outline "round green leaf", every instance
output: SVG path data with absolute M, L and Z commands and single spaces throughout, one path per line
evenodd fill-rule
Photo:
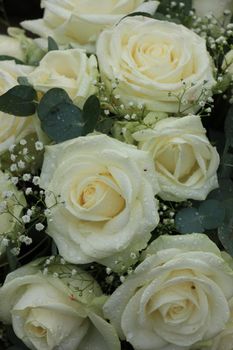
M 4 94 L 0 96 L 0 111 L 4 112 L 5 113 L 17 116 L 24 116 L 22 117 L 33 115 L 35 112 L 36 108 L 36 104 L 34 101 L 36 98 L 36 92 L 33 88 L 32 86 L 20 85 L 18 85 L 10 89 Z
M 210 199 L 205 201 L 201 203 L 198 210 L 199 210 L 200 215 L 202 218 L 202 224 L 204 228 L 208 230 L 217 228 L 221 225 L 224 219 L 225 215 L 225 211 L 224 207 L 221 202 L 218 201 L 214 199 Z
M 40 119 L 42 121 L 47 119 L 47 115 L 52 111 L 50 110 L 54 108 L 58 105 L 64 103 L 72 103 L 72 101 L 69 97 L 69 96 L 65 90 L 60 88 L 52 88 L 43 96 L 38 106 L 37 112 Z
M 202 233 L 204 232 L 204 228 L 202 224 L 202 222 L 199 211 L 195 208 L 185 208 L 180 210 L 177 214 L 175 218 L 175 225 L 177 230 L 181 233 Z
M 228 199 L 233 198 L 233 183 L 231 179 L 229 178 L 220 178 L 219 181 L 219 187 L 211 192 L 208 197 L 208 199 L 214 199 L 220 201 Z
M 50 109 L 45 118 L 44 117 L 41 121 L 42 128 L 49 137 L 57 143 L 58 143 L 74 138 L 81 136 L 83 133 L 84 124 L 81 110 L 76 106 L 70 103 L 62 103 Z
M 85 135 L 93 131 L 95 128 L 97 124 L 101 111 L 99 99 L 94 95 L 91 95 L 86 101 L 83 108 L 83 119 L 85 124 L 84 129 L 84 135 Z

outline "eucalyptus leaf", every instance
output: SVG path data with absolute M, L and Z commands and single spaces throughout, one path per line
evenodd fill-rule
M 6 55 L 0 55 L 0 61 L 5 61 L 14 60 L 16 64 L 18 64 L 25 65 L 25 63 L 19 59 L 12 56 Z
M 36 99 L 36 91 L 32 88 L 34 87 L 23 85 L 17 85 L 9 90 L 4 94 L 0 96 L 0 111 L 13 115 L 18 116 L 29 116 L 35 113 L 36 108 L 36 104 L 34 100 Z
M 59 47 L 55 40 L 51 37 L 49 35 L 48 40 L 48 51 L 59 50 Z
M 66 91 L 60 88 L 52 88 L 43 96 L 38 106 L 37 112 L 40 119 L 42 121 L 47 118 L 48 113 L 50 113 L 51 109 L 55 107 L 59 104 L 66 103 L 72 103 L 72 101 Z
M 203 227 L 207 230 L 218 228 L 223 222 L 225 217 L 225 209 L 221 202 L 218 202 L 220 201 L 213 199 L 209 199 L 211 200 L 206 200 L 201 203 L 198 209 L 199 213 L 200 214 Z
M 71 103 L 60 103 L 50 109 L 45 118 L 41 119 L 41 124 L 42 128 L 47 135 L 53 140 L 58 143 L 83 135 L 84 123 L 81 110 L 76 106 Z
M 177 230 L 181 233 L 202 233 L 204 232 L 204 228 L 202 223 L 202 219 L 199 212 L 196 208 L 182 208 L 177 214 L 175 218 L 175 225 Z
M 220 178 L 219 181 L 219 187 L 211 192 L 208 196 L 208 199 L 215 199 L 219 201 L 223 201 L 228 199 L 233 198 L 233 183 L 231 179 L 227 177 L 228 178 Z
M 99 99 L 94 95 L 93 95 L 89 97 L 85 103 L 83 109 L 83 119 L 85 124 L 84 129 L 84 135 L 85 135 L 93 131 L 95 128 L 99 119 L 101 111 Z
M 113 127 L 115 121 L 111 118 L 107 118 L 99 121 L 98 122 L 96 126 L 96 130 L 102 133 L 109 135 L 113 134 L 112 133 L 111 131 Z

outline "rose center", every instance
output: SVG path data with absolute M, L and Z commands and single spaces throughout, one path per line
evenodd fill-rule
M 193 150 L 191 146 L 187 144 L 178 144 L 174 141 L 167 145 L 163 151 L 159 155 L 155 155 L 155 162 L 157 171 L 169 172 L 173 176 L 180 182 L 185 182 L 190 175 L 196 168 L 198 166 Z
M 32 323 L 31 323 L 27 325 L 28 331 L 33 335 L 39 338 L 41 338 L 47 335 L 47 329 L 43 327 L 40 325 Z
M 107 218 L 111 218 L 117 215 L 124 209 L 125 205 L 125 200 L 117 190 L 117 186 L 112 177 L 111 174 L 101 174 L 98 178 L 87 183 L 82 187 L 81 191 L 78 191 L 77 196 L 77 201 L 80 206 L 85 209 L 93 211 L 98 215 L 103 215 Z

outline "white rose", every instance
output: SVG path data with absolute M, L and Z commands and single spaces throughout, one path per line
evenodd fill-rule
M 89 51 L 93 51 L 97 37 L 104 28 L 112 26 L 116 23 L 123 17 L 132 12 L 146 12 L 150 14 L 154 13 L 158 6 L 159 2 L 154 0 L 146 2 L 142 0 L 72 0 L 67 3 L 61 0 L 45 0 L 40 3 L 45 10 L 43 19 L 22 21 L 21 25 L 28 30 L 44 38 L 51 36 L 60 44 L 71 44 L 75 46 L 85 46 Z
M 233 11 L 233 1 L 231 0 L 193 0 L 193 7 L 196 11 L 197 15 L 203 17 L 209 14 L 213 14 L 215 17 L 219 18 L 223 17 L 224 10 L 228 10 Z
M 54 268 L 49 266 L 49 271 L 54 270 L 53 274 L 49 272 L 44 276 L 37 266 L 37 262 L 34 262 L 29 265 L 23 267 L 15 271 L 8 275 L 2 288 L 0 288 L 0 320 L 7 324 L 12 324 L 15 333 L 26 345 L 29 349 L 36 350 L 85 350 L 89 349 L 108 350 L 120 350 L 120 344 L 114 329 L 102 317 L 102 309 L 103 297 L 100 288 L 90 275 L 81 270 L 76 268 L 76 275 L 71 274 L 74 267 L 67 265 L 61 265 Z M 59 277 L 53 277 L 55 273 Z
M 186 92 L 182 98 L 183 102 L 187 103 L 183 108 L 187 109 L 199 97 L 203 88 L 204 81 L 206 81 L 205 88 L 209 91 L 215 82 L 212 73 L 212 69 L 209 55 L 206 49 L 206 41 L 184 26 L 169 22 L 155 20 L 145 17 L 138 16 L 126 18 L 113 28 L 103 31 L 100 36 L 97 43 L 97 54 L 99 62 L 101 76 L 111 92 L 112 86 L 112 82 L 117 78 L 119 83 L 115 93 L 120 95 L 121 101 L 126 105 L 133 101 L 136 105 L 141 104 L 151 111 L 168 112 L 175 113 L 179 111 L 179 102 L 177 98 L 186 88 Z
M 137 252 L 144 247 L 150 238 L 150 233 L 158 223 L 157 202 L 154 197 L 158 191 L 157 180 L 155 176 L 152 160 L 147 152 L 140 151 L 135 147 L 113 139 L 105 135 L 94 135 L 79 138 L 46 148 L 40 183 L 41 187 L 47 190 L 46 203 L 48 207 L 52 207 L 51 219 L 48 223 L 47 233 L 54 238 L 60 253 L 67 261 L 75 263 L 87 263 L 95 261 L 103 263 L 116 269 L 120 266 L 114 262 L 122 259 L 125 264 L 130 257 L 130 253 Z M 53 206 L 54 202 L 54 196 L 60 195 L 63 204 Z
M 207 236 L 199 234 L 189 234 L 191 235 L 162 236 L 153 242 L 147 251 L 147 257 L 114 293 L 110 297 L 104 306 L 105 315 L 115 327 L 122 339 L 127 339 L 133 346 L 135 350 L 162 350 L 187 349 L 198 341 L 210 339 L 224 329 L 230 315 L 229 302 L 233 294 L 233 271 L 222 257 L 218 248 Z
M 231 313 L 230 314 L 230 318 L 223 331 L 221 332 L 213 339 L 209 341 L 202 343 L 197 343 L 197 345 L 191 349 L 194 350 L 233 350 L 233 299 L 231 299 L 229 303 Z
M 20 41 L 16 39 L 6 35 L 0 35 L 0 55 L 5 55 L 17 58 L 20 60 L 24 60 L 24 53 L 21 47 Z
M 216 174 L 219 164 L 219 156 L 216 148 L 211 145 L 206 135 L 206 131 L 202 125 L 200 116 L 195 115 L 192 115 L 181 118 L 167 118 L 160 121 L 155 125 L 154 129 L 148 129 L 137 132 L 132 136 L 139 142 L 139 148 L 150 152 L 154 160 L 155 168 L 158 178 L 161 190 L 159 196 L 165 200 L 181 201 L 187 199 L 204 200 L 210 191 L 218 187 L 217 175 Z
M 0 257 L 5 251 L 6 246 L 5 239 L 7 243 L 8 237 L 14 237 L 15 231 L 18 226 L 18 220 L 20 220 L 21 215 L 23 208 L 26 204 L 26 202 L 23 193 L 18 190 L 11 182 L 6 174 L 4 174 L 0 169 Z
M 225 56 L 223 62 L 222 68 L 232 75 L 233 78 L 233 49 L 229 51 Z
M 82 107 L 85 101 L 88 97 L 96 92 L 96 87 L 94 86 L 94 82 L 97 78 L 98 73 L 97 70 L 97 62 L 95 56 L 91 55 L 89 59 L 85 52 L 79 49 L 71 49 L 63 51 L 56 50 L 48 52 L 40 62 L 39 67 L 36 68 L 28 77 L 29 82 L 33 85 L 35 89 L 44 93 L 48 91 L 49 89 L 57 87 L 63 88 L 74 102 L 76 104 Z
M 4 153 L 12 144 L 18 143 L 20 139 L 24 138 L 28 134 L 35 132 L 34 119 L 31 117 L 19 117 L 7 114 L 0 111 L 0 154 Z M 26 76 L 34 69 L 31 67 L 17 64 L 13 61 L 0 61 L 0 95 L 4 94 L 7 91 L 16 85 L 18 85 L 17 80 L 18 76 Z

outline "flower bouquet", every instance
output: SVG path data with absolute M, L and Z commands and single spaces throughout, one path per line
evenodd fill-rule
M 233 344 L 233 122 L 232 93 L 233 71 L 233 45 L 232 0 L 145 1 L 141 0 L 43 0 L 40 4 L 44 10 L 43 18 L 22 21 L 21 28 L 9 27 L 8 34 L 0 37 L 0 348 L 12 350 L 233 350 Z

